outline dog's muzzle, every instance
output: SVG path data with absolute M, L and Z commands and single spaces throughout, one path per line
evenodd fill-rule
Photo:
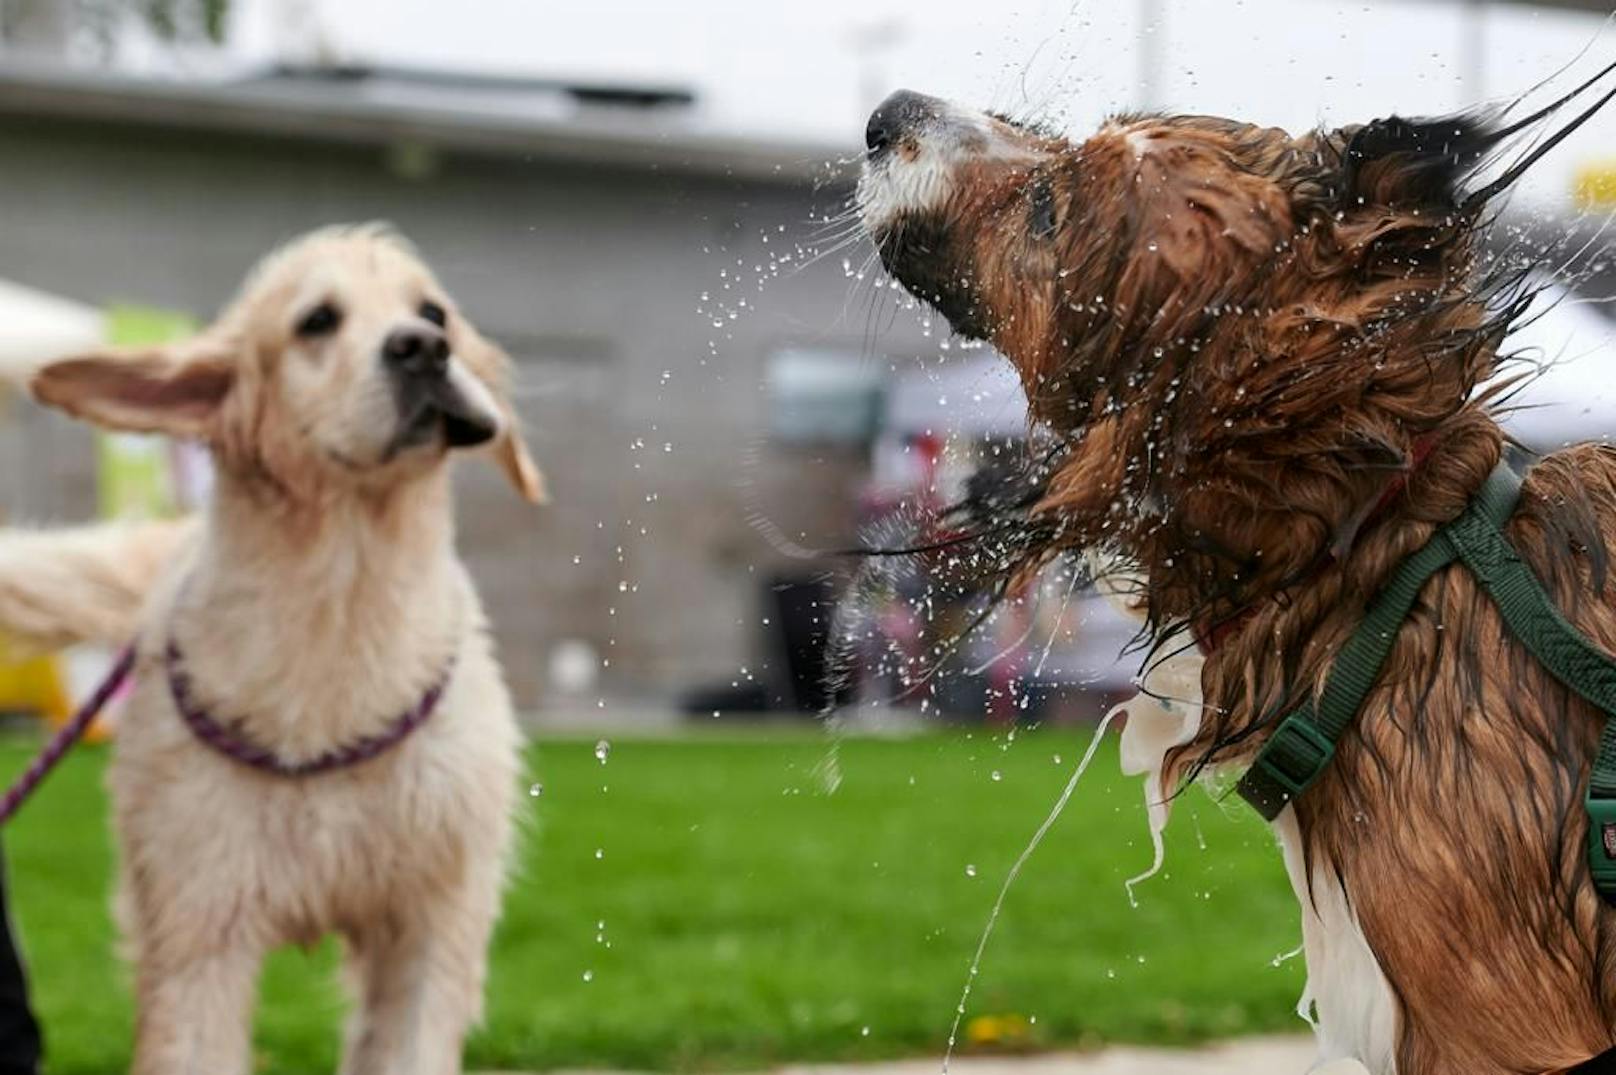
M 401 422 L 397 449 L 425 442 L 440 431 L 449 448 L 470 447 L 486 443 L 500 432 L 501 418 L 489 392 L 454 360 L 446 335 L 435 326 L 425 323 L 394 330 L 383 343 L 382 356 L 392 382 Z

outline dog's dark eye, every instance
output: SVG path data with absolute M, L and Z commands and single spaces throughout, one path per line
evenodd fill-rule
M 329 303 L 321 303 L 306 314 L 298 324 L 295 330 L 298 336 L 308 338 L 326 335 L 334 331 L 340 324 L 342 315 L 338 309 Z
M 1053 186 L 1046 180 L 1040 180 L 1034 183 L 1030 193 L 1029 226 L 1032 235 L 1039 239 L 1046 239 L 1055 232 L 1058 221 Z
M 420 317 L 440 327 L 446 327 L 447 314 L 443 306 L 428 300 L 421 303 L 418 312 Z

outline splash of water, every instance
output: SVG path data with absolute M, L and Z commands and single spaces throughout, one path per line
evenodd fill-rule
M 1009 892 L 1024 867 L 1064 811 L 1082 777 L 1092 761 L 1118 709 L 1113 709 L 1100 723 L 1077 766 L 1048 814 L 1032 835 L 1027 845 L 1013 863 L 1002 882 L 973 955 L 947 1040 L 947 1047 L 942 1066 L 943 1075 L 947 1075 L 953 1057 L 959 1031 L 983 957 Z

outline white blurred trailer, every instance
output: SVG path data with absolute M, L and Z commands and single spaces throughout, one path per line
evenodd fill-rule
M 1542 293 L 1519 329 L 1506 340 L 1505 349 L 1539 365 L 1541 371 L 1509 398 L 1503 424 L 1506 430 L 1527 447 L 1542 454 L 1582 441 L 1609 441 L 1616 436 L 1616 322 L 1602 312 L 1598 302 L 1557 286 Z M 1501 376 L 1532 372 L 1519 363 Z

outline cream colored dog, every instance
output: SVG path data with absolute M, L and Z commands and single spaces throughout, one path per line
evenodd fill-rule
M 108 428 L 196 437 L 211 445 L 219 477 L 207 518 L 174 550 L 139 614 L 137 678 L 109 773 L 121 851 L 120 910 L 136 966 L 138 1018 L 134 1071 L 140 1075 L 230 1075 L 248 1072 L 255 978 L 269 948 L 341 934 L 357 995 L 342 1070 L 350 1075 L 443 1075 L 459 1071 L 463 1035 L 479 1015 L 487 945 L 496 918 L 518 776 L 518 733 L 478 599 L 454 548 L 447 457 L 451 448 L 485 446 L 528 500 L 541 499 L 540 481 L 503 394 L 506 358 L 475 331 L 401 239 L 378 226 L 321 230 L 268 257 L 219 320 L 195 339 L 172 347 L 84 355 L 44 366 L 31 382 L 38 399 Z M 351 766 L 298 777 L 260 770 L 208 744 L 183 717 L 171 666 L 178 651 L 194 702 L 238 740 L 293 766 L 386 733 L 439 682 L 446 683 L 431 716 L 389 749 Z M 92 592 L 63 586 L 57 628 L 117 622 L 118 586 Z M 147 531 L 125 542 L 144 557 L 167 538 Z

